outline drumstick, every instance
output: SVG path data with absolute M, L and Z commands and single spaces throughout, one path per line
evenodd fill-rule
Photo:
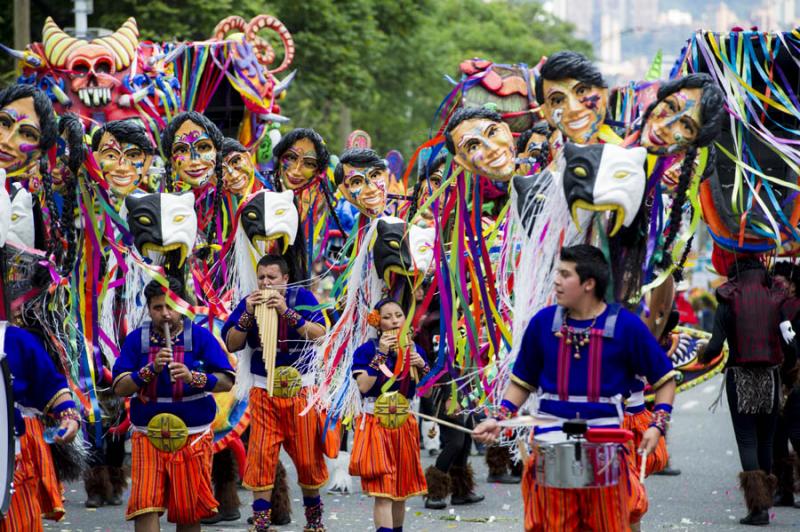
M 172 348 L 172 344 L 169 323 L 164 321 L 164 331 L 166 343 L 166 347 L 171 350 Z M 168 363 L 168 370 L 170 370 L 170 382 L 175 383 L 175 377 L 171 373 L 171 369 Z
M 439 418 L 425 414 L 416 411 L 412 411 L 414 415 L 419 417 L 456 430 L 469 434 L 473 434 L 473 430 L 459 425 L 442 420 Z
M 642 454 L 639 476 L 640 483 L 644 483 L 645 476 L 645 472 L 648 452 L 645 449 Z

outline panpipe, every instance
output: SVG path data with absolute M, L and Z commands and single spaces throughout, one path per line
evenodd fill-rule
M 398 352 L 403 354 L 403 356 L 409 356 L 410 350 L 414 346 L 412 338 L 412 334 L 410 330 L 406 331 L 406 334 L 401 334 L 402 328 L 391 330 L 391 333 L 396 335 L 397 339 Z M 415 382 L 419 382 L 418 369 L 416 366 L 410 366 L 409 374 L 413 378 Z M 405 364 L 405 359 L 402 363 Z
M 278 318 L 277 311 L 273 308 L 269 308 L 264 302 L 255 308 L 255 318 L 259 330 L 262 349 L 262 355 L 266 371 L 266 380 L 267 392 L 271 397 L 273 394 L 274 384 L 275 362 L 277 350 L 278 330 Z M 262 292 L 264 297 L 268 298 L 278 292 L 273 289 L 264 289 Z

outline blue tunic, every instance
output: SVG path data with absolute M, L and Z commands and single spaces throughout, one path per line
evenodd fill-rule
M 4 349 L 13 380 L 12 384 L 15 406 L 40 412 L 46 412 L 50 409 L 53 399 L 65 391 L 69 391 L 66 379 L 58 370 L 39 339 L 32 334 L 20 328 L 8 325 L 6 329 Z M 24 424 L 20 416 L 15 416 L 15 429 L 18 435 L 24 434 Z
M 302 337 L 294 327 L 289 326 L 283 317 L 279 316 L 278 325 L 278 338 L 276 358 L 275 362 L 276 366 L 293 366 L 302 374 L 308 373 L 310 369 L 302 363 L 301 356 L 309 341 Z M 303 287 L 288 287 L 285 296 L 288 307 L 297 311 L 306 321 L 324 325 L 325 321 L 321 312 L 302 309 L 298 310 L 297 307 L 317 307 L 319 304 L 313 293 Z M 266 377 L 266 371 L 263 360 L 260 337 L 257 324 L 248 331 L 246 339 L 247 345 L 253 349 L 250 366 L 250 370 L 253 375 Z M 246 299 L 243 299 L 229 317 L 222 329 L 222 339 L 226 338 L 229 331 L 238 321 L 246 309 Z
M 631 385 L 637 375 L 643 376 L 656 388 L 674 375 L 672 364 L 664 351 L 638 316 L 624 309 L 613 307 L 618 311 L 612 337 L 603 337 L 599 381 L 599 400 L 589 401 L 589 345 L 580 346 L 580 359 L 573 358 L 574 345 L 569 345 L 568 368 L 559 382 L 559 339 L 553 329 L 559 330 L 561 323 L 556 316 L 557 306 L 551 306 L 541 310 L 532 318 L 523 337 L 519 355 L 513 366 L 512 381 L 539 396 L 539 413 L 554 419 L 552 424 L 536 428 L 536 433 L 559 431 L 563 421 L 579 417 L 588 421 L 590 426 L 618 427 L 622 419 L 621 400 L 631 392 Z M 612 305 L 597 318 L 595 329 L 604 330 Z M 570 320 L 567 324 L 576 329 L 583 329 L 591 325 L 591 320 Z M 567 394 L 566 400 L 558 394 Z
M 156 393 L 159 400 L 155 401 L 140 390 L 130 402 L 130 418 L 133 425 L 140 428 L 146 427 L 151 418 L 160 413 L 171 413 L 181 418 L 188 427 L 202 427 L 212 423 L 216 413 L 216 404 L 211 393 L 191 386 L 185 383 L 179 383 L 182 387 L 182 398 L 173 399 L 174 384 L 170 381 L 169 371 L 165 368 L 156 378 Z M 218 341 L 209 331 L 195 324 L 191 324 L 192 341 L 191 350 L 185 351 L 183 363 L 191 370 L 207 373 L 228 373 L 232 379 L 236 377 L 234 371 Z M 143 352 L 141 327 L 127 335 L 113 369 L 113 376 L 115 385 L 121 378 L 136 372 L 149 363 L 149 352 Z M 151 333 L 150 338 L 150 346 L 165 347 L 165 341 L 160 335 Z M 185 331 L 174 340 L 173 348 L 184 345 Z

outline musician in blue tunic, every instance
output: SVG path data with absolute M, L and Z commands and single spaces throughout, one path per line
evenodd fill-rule
M 133 427 L 132 444 L 131 488 L 126 519 L 135 519 L 137 529 L 157 530 L 159 515 L 167 510 L 168 521 L 178 523 L 178 530 L 200 530 L 199 521 L 214 514 L 218 505 L 211 491 L 211 466 L 213 439 L 211 424 L 216 414 L 216 404 L 211 393 L 231 390 L 235 379 L 234 372 L 219 342 L 210 332 L 186 319 L 166 304 L 165 290 L 154 280 L 145 289 L 144 293 L 151 320 L 128 334 L 113 369 L 113 390 L 122 397 L 133 396 L 130 403 L 130 416 Z M 169 289 L 182 298 L 181 281 L 169 278 Z
M 51 454 L 43 435 L 42 414 L 55 418 L 59 423 L 59 430 L 54 440 L 59 443 L 70 443 L 75 437 L 80 425 L 80 417 L 64 376 L 60 374 L 39 340 L 25 330 L 0 322 L 0 326 L 5 355 L 13 381 L 12 387 L 15 404 L 15 430 L 17 438 L 14 478 L 14 491 L 6 517 L 0 520 L 0 532 L 25 530 L 30 531 L 42 530 L 42 513 L 58 520 L 65 514 L 61 493 L 54 493 L 52 489 L 40 489 L 41 479 L 48 478 L 54 474 Z
M 534 428 L 534 451 L 527 465 L 522 485 L 525 508 L 525 530 L 552 530 L 575 529 L 616 530 L 631 523 L 637 525 L 642 516 L 628 511 L 631 500 L 645 495 L 633 469 L 632 446 L 621 468 L 621 477 L 616 485 L 591 490 L 554 488 L 538 485 L 534 475 L 538 446 L 564 441 L 566 436 L 562 429 L 563 422 L 578 418 L 585 421 L 590 428 L 619 428 L 623 418 L 623 400 L 630 392 L 630 384 L 636 375 L 645 376 L 656 392 L 656 404 L 653 421 L 643 437 L 639 452 L 652 452 L 667 427 L 675 391 L 672 364 L 645 325 L 637 316 L 615 304 L 605 304 L 604 297 L 609 278 L 609 267 L 601 251 L 587 244 L 562 249 L 555 280 L 557 305 L 544 308 L 533 317 L 527 327 L 509 385 L 496 418 L 484 421 L 474 430 L 474 437 L 480 441 L 493 442 L 502 430 L 497 420 L 512 417 L 532 392 L 539 398 L 537 417 L 544 420 Z

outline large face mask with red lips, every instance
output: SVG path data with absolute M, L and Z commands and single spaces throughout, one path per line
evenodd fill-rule
M 26 97 L 11 102 L 0 110 L 0 168 L 9 172 L 26 168 L 40 156 L 41 152 L 39 147 L 41 139 L 40 123 L 34 107 L 33 97 Z
M 375 166 L 363 168 L 354 167 L 348 164 L 343 164 L 343 170 L 344 178 L 339 188 L 346 200 L 354 205 L 364 215 L 373 218 L 383 213 L 386 207 L 387 187 L 389 171 L 387 166 Z
M 176 131 L 172 147 L 171 163 L 179 185 L 185 184 L 192 188 L 199 188 L 209 182 L 214 174 L 216 165 L 217 149 L 207 132 L 199 125 L 190 120 L 186 120 Z
M 317 173 L 317 154 L 313 142 L 307 138 L 302 138 L 297 141 L 282 154 L 279 161 L 278 174 L 287 190 L 296 190 L 305 187 Z
M 650 153 L 661 155 L 686 150 L 696 139 L 702 126 L 702 111 L 701 100 L 703 92 L 703 88 L 683 88 L 671 94 L 656 104 L 642 128 L 640 143 Z
M 505 181 L 510 180 L 513 174 L 515 165 L 515 149 L 514 140 L 509 127 L 506 123 L 496 121 L 486 118 L 473 118 L 462 121 L 452 130 L 451 134 L 455 148 L 454 158 L 457 164 L 472 173 L 482 175 L 494 180 Z
M 589 144 L 598 142 L 598 135 L 606 115 L 608 92 L 606 88 L 591 85 L 573 78 L 567 78 L 559 80 L 552 80 L 544 79 L 542 85 L 544 102 L 541 107 L 544 117 L 552 127 L 558 129 L 567 138 L 573 142 L 581 144 Z

